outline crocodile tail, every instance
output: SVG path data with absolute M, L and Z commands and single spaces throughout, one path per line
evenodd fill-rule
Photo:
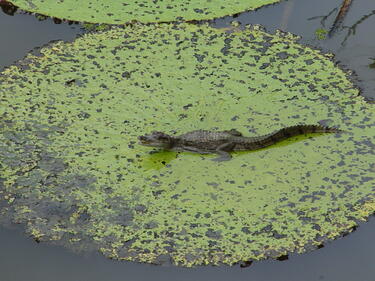
M 281 129 L 273 134 L 271 135 L 279 135 L 280 137 L 283 135 L 287 138 L 298 135 L 312 133 L 335 133 L 340 132 L 342 131 L 336 128 L 327 127 L 320 125 L 297 125 L 295 126 L 288 127 Z
M 341 130 L 334 128 L 327 127 L 319 125 L 297 125 L 295 126 L 287 127 L 279 130 L 270 134 L 258 137 L 251 138 L 251 142 L 246 145 L 245 149 L 257 149 L 266 147 L 272 145 L 276 143 L 294 136 L 305 134 L 314 133 L 333 133 L 342 132 Z
M 294 136 L 312 133 L 335 133 L 340 132 L 342 131 L 336 128 L 327 127 L 319 125 L 297 125 L 295 126 L 294 126 L 283 128 L 275 132 L 268 135 L 267 135 L 266 139 L 272 143 L 275 143 L 286 139 Z

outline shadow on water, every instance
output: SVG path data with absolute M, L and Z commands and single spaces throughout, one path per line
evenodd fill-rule
M 0 228 L 0 281 L 35 281 L 52 280 L 56 281 L 79 280 L 87 281 L 138 280 L 208 280 L 301 281 L 315 281 L 319 280 L 336 281 L 375 281 L 375 269 L 373 263 L 375 256 L 375 244 L 371 242 L 375 234 L 375 220 L 372 216 L 369 222 L 362 224 L 356 232 L 328 244 L 324 248 L 302 255 L 292 255 L 283 261 L 265 261 L 252 263 L 249 268 L 233 267 L 199 267 L 191 269 L 172 267 L 164 267 L 109 260 L 97 253 L 78 255 L 64 248 L 43 243 L 37 243 L 25 236 L 22 228 L 16 225 L 11 228 Z M 369 99 L 375 100 L 375 75 L 374 71 L 375 45 L 375 36 L 373 36 L 373 27 L 375 23 L 375 2 L 371 0 L 353 1 L 337 29 L 330 37 L 325 36 L 333 24 L 343 0 L 289 0 L 260 9 L 256 12 L 249 12 L 216 20 L 213 24 L 217 27 L 226 27 L 234 19 L 244 24 L 257 23 L 264 25 L 271 32 L 278 28 L 303 36 L 302 42 L 336 54 L 336 60 L 349 69 L 353 69 L 358 76 L 357 83 L 362 89 L 362 94 Z M 34 48 L 56 39 L 71 40 L 81 32 L 80 26 L 64 24 L 54 25 L 52 19 L 40 22 L 33 16 L 17 14 L 13 7 L 5 7 L 5 13 L 0 13 L 0 23 L 2 34 L 0 65 L 1 69 L 24 57 L 27 52 Z M 174 152 L 162 156 L 168 160 L 175 157 Z M 157 154 L 151 162 L 160 160 Z

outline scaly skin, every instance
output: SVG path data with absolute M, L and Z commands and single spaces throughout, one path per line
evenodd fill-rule
M 293 136 L 311 133 L 336 133 L 341 131 L 335 128 L 331 128 L 318 125 L 297 125 L 295 126 L 287 127 L 266 135 L 255 137 L 244 137 L 241 133 L 234 129 L 226 131 L 217 131 L 198 130 L 177 136 L 171 136 L 161 132 L 153 132 L 151 135 L 139 136 L 140 144 L 147 146 L 158 147 L 166 150 L 195 152 L 203 154 L 210 153 L 216 153 L 221 156 L 212 160 L 217 161 L 223 161 L 230 160 L 231 156 L 229 152 L 235 151 L 254 150 L 269 146 Z

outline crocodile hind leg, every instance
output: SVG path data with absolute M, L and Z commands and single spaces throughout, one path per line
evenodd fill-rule
M 227 161 L 231 159 L 232 157 L 230 153 L 228 152 L 232 151 L 235 146 L 235 144 L 233 143 L 227 143 L 220 145 L 215 152 L 221 156 L 218 157 L 211 160 L 214 161 L 220 162 L 224 161 Z

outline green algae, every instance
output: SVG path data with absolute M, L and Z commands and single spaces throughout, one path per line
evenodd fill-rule
M 138 1 L 124 0 L 118 1 L 99 0 L 81 1 L 78 6 L 75 0 L 62 0 L 58 1 L 46 0 L 10 0 L 8 1 L 24 10 L 62 19 L 93 23 L 122 24 L 137 21 L 144 23 L 157 22 L 184 21 L 201 20 L 207 20 L 235 14 L 249 10 L 253 10 L 263 6 L 279 2 L 279 0 L 239 0 L 235 1 L 223 0 L 211 0 L 207 1 L 193 0 L 162 0 L 148 1 L 142 0 Z
M 309 250 L 348 231 L 361 220 L 374 212 L 374 107 L 365 103 L 344 72 L 336 67 L 329 56 L 298 44 L 295 36 L 278 32 L 274 35 L 266 33 L 257 26 L 229 33 L 203 26 L 165 25 L 134 26 L 132 30 L 117 29 L 83 36 L 72 43 L 58 42 L 42 49 L 3 71 L 0 77 L 0 143 L 0 195 L 3 199 L 1 213 L 16 222 L 25 223 L 29 233 L 39 241 L 52 240 L 75 245 L 94 245 L 109 258 L 156 263 L 172 263 L 187 266 L 203 264 L 231 264 L 245 260 L 256 260 Z M 197 129 L 237 129 L 245 135 L 260 135 L 288 126 L 304 123 L 315 124 L 319 122 L 345 130 L 343 134 L 323 134 L 312 138 L 301 136 L 259 151 L 236 153 L 231 161 L 218 163 L 210 160 L 211 156 L 186 153 L 156 152 L 137 144 L 137 136 L 156 130 L 178 134 Z
M 315 30 L 315 35 L 318 40 L 325 40 L 327 38 L 328 32 L 327 30 L 322 28 L 319 28 Z

